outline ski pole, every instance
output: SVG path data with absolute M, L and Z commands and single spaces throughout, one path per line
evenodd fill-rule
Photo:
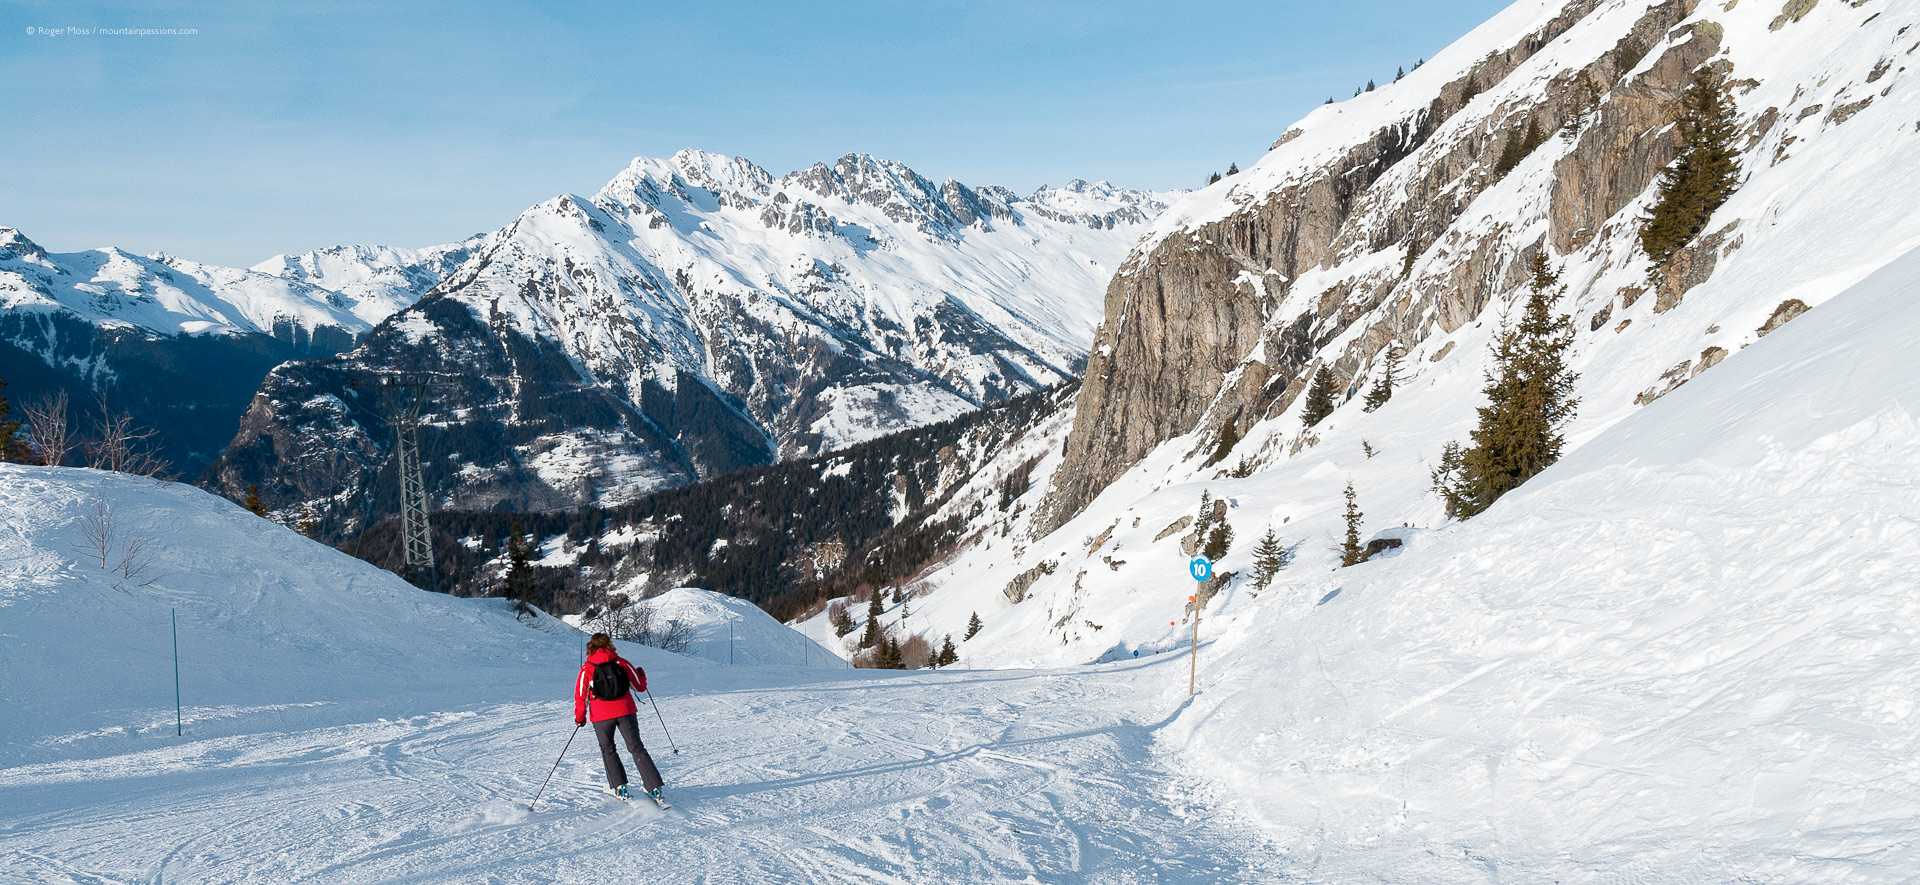
M 533 811 L 538 799 L 550 781 L 559 763 L 564 756 L 572 741 L 582 726 L 576 725 L 575 731 L 571 733 L 560 755 L 556 760 L 547 777 L 544 781 L 536 795 L 529 805 L 529 812 Z
M 668 739 L 673 753 L 677 755 L 679 751 L 674 743 L 661 715 L 658 709 L 657 703 L 648 688 L 647 693 L 650 702 L 655 710 L 657 718 L 662 726 L 663 732 Z

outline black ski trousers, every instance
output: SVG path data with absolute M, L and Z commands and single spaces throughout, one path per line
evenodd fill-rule
M 628 784 L 628 776 L 615 747 L 613 733 L 617 727 L 638 770 L 645 789 L 649 792 L 662 786 L 661 776 L 639 737 L 636 714 L 628 714 L 619 718 L 594 722 L 593 727 L 598 741 L 610 787 L 617 788 Z

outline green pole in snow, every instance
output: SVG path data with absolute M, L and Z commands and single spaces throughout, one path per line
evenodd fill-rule
M 177 625 L 177 608 L 172 608 L 169 613 L 172 624 L 172 630 L 176 692 L 176 720 L 177 736 L 183 736 L 183 722 L 181 714 L 181 700 L 179 674 L 178 636 Z

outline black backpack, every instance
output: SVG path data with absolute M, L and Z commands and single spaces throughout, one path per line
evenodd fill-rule
M 595 665 L 591 688 L 592 697 L 602 701 L 614 701 L 627 697 L 631 689 L 631 684 L 624 670 L 617 659 Z

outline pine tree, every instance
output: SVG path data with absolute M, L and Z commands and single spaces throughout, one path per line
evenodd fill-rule
M 1209 533 L 1212 523 L 1214 510 L 1213 501 L 1209 490 L 1203 489 L 1194 523 L 1194 535 L 1202 544 L 1209 537 Z
M 309 505 L 303 505 L 297 526 L 299 533 L 311 539 L 317 538 L 319 531 L 317 519 Z
M 1237 162 L 1231 162 L 1225 175 L 1229 176 L 1238 175 L 1240 171 L 1237 165 Z
M 1466 483 L 1463 475 L 1464 451 L 1458 442 L 1450 441 L 1444 446 L 1437 466 L 1431 471 L 1432 489 L 1444 502 L 1447 516 L 1451 518 L 1462 518 L 1468 506 L 1466 496 Z
M 1221 180 L 1222 177 L 1219 172 L 1214 172 L 1210 174 L 1207 182 L 1209 185 L 1217 183 Z
M 531 547 L 524 539 L 521 524 L 516 520 L 511 526 L 507 549 L 508 563 L 501 594 L 505 598 L 524 604 L 530 601 L 534 595 L 535 577 L 530 562 Z
M 1434 484 L 1453 515 L 1467 519 L 1483 511 L 1498 498 L 1558 461 L 1565 440 L 1560 430 L 1574 413 L 1578 402 L 1572 395 L 1578 376 L 1567 366 L 1567 352 L 1575 336 L 1569 315 L 1553 315 L 1552 305 L 1563 293 L 1543 254 L 1534 256 L 1529 298 L 1519 321 L 1505 323 L 1492 345 L 1494 366 L 1487 372 L 1487 405 L 1480 408 L 1477 426 L 1471 433 L 1472 444 L 1464 449 L 1451 443 L 1433 474 Z
M 832 612 L 831 620 L 837 636 L 845 636 L 853 631 L 855 625 L 851 616 L 843 604 Z
M 878 643 L 873 660 L 873 666 L 877 669 L 901 669 L 903 665 L 898 642 L 893 638 L 889 637 Z
M 1704 230 L 1713 213 L 1737 190 L 1740 174 L 1735 143 L 1738 132 L 1735 110 L 1719 68 L 1708 65 L 1694 72 L 1676 127 L 1680 141 L 1678 158 L 1661 173 L 1657 189 L 1657 199 L 1649 214 L 1642 219 L 1641 243 L 1657 267 Z
M 1209 560 L 1217 562 L 1223 559 L 1229 551 L 1233 536 L 1232 527 L 1223 519 L 1213 529 L 1207 539 L 1202 552 Z
M 1365 91 L 1370 92 L 1375 91 L 1376 87 L 1375 81 L 1370 78 L 1365 87 Z
M 867 615 L 866 628 L 859 643 L 859 648 L 872 648 L 884 641 L 884 635 L 881 629 L 880 623 L 883 607 L 880 591 L 876 588 L 871 595 Z
M 1229 421 L 1224 425 L 1218 444 L 1203 466 L 1210 466 L 1225 459 L 1241 439 L 1240 435 L 1233 422 Z
M 1313 377 L 1306 395 L 1306 401 L 1303 408 L 1303 419 L 1305 426 L 1310 428 L 1317 425 L 1331 414 L 1335 410 L 1334 395 L 1334 384 L 1331 373 L 1323 364 Z
M 1349 567 L 1365 561 L 1366 553 L 1360 542 L 1361 521 L 1364 514 L 1357 508 L 1357 496 L 1351 481 L 1348 481 L 1344 494 L 1346 503 L 1344 512 L 1345 534 L 1341 550 L 1341 567 Z
M 1272 581 L 1279 571 L 1285 568 L 1291 560 L 1291 552 L 1284 547 L 1273 529 L 1269 527 L 1258 542 L 1254 552 L 1253 584 L 1256 589 L 1264 590 Z
M 935 659 L 937 667 L 946 667 L 958 663 L 959 655 L 950 634 L 946 634 L 943 644 Z
M 267 516 L 267 510 L 263 503 L 256 484 L 249 484 L 243 505 L 248 511 L 263 518 Z
M 903 589 L 901 585 L 896 584 L 891 589 L 892 603 L 898 605 L 904 603 Z
M 1530 116 L 1524 128 L 1517 127 L 1509 133 L 1502 151 L 1496 162 L 1493 170 L 1496 178 L 1506 177 L 1527 155 L 1544 143 L 1545 137 L 1541 132 L 1536 120 Z
M 21 420 L 10 418 L 10 407 L 5 397 L 0 395 L 0 462 L 26 463 L 30 461 L 30 453 L 20 433 Z M 4 390 L 7 384 L 4 378 L 0 378 L 0 390 Z
M 1399 380 L 1400 365 L 1403 353 L 1397 343 L 1387 347 L 1381 371 L 1364 399 L 1363 411 L 1373 412 L 1389 401 Z
M 1482 86 L 1476 72 L 1470 72 L 1462 88 L 1461 101 L 1463 105 L 1470 102 L 1482 92 Z
M 1404 67 L 1398 67 L 1396 73 L 1395 82 L 1398 82 L 1404 78 L 1406 72 Z
M 983 625 L 976 611 L 971 615 L 967 629 L 963 637 L 963 641 L 971 638 L 979 633 L 983 629 Z
M 1575 138 L 1586 124 L 1599 104 L 1600 92 L 1590 79 L 1582 77 L 1576 87 L 1567 114 L 1560 127 L 1560 135 L 1569 140 Z

